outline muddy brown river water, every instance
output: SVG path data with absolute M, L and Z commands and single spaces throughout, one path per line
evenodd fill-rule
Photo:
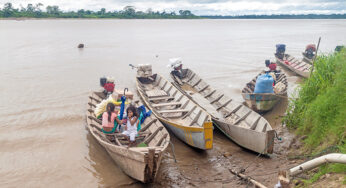
M 306 44 L 317 42 L 319 36 L 323 37 L 320 48 L 323 53 L 333 52 L 335 45 L 346 44 L 346 20 L 71 20 L 0 20 L 0 182 L 0 187 L 142 187 L 146 186 L 130 178 L 119 169 L 105 151 L 86 130 L 85 112 L 87 107 L 87 97 L 90 91 L 99 89 L 99 77 L 106 75 L 115 76 L 117 88 L 128 87 L 133 90 L 135 86 L 134 78 L 135 72 L 127 64 L 151 63 L 155 72 L 168 76 L 168 59 L 174 57 L 182 57 L 184 64 L 198 73 L 214 87 L 222 90 L 235 100 L 242 101 L 240 93 L 243 86 L 263 68 L 265 59 L 272 59 L 276 43 L 286 43 L 288 53 L 300 58 Z M 246 185 L 228 171 L 228 168 L 246 168 L 245 173 L 252 176 L 271 188 L 276 182 L 276 172 L 283 166 L 289 166 L 290 162 L 285 159 L 284 154 L 291 136 L 281 126 L 279 116 L 283 115 L 287 105 L 286 99 L 265 116 L 284 139 L 276 142 L 274 153 L 268 157 L 258 157 L 255 153 L 242 149 L 228 139 L 219 131 L 215 129 L 213 150 L 201 151 L 193 149 L 172 136 L 177 163 L 174 162 L 171 147 L 165 154 L 156 182 L 148 186 L 154 187 L 245 187 Z M 289 72 L 289 96 L 292 96 L 300 78 Z M 76 49 L 79 43 L 85 43 L 85 49 Z

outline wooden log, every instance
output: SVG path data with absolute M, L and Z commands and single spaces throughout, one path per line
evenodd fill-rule
M 247 181 L 249 181 L 255 185 L 256 187 L 261 188 L 268 188 L 262 184 L 258 182 L 252 178 L 236 171 L 232 169 L 229 169 L 230 172 L 239 177 Z

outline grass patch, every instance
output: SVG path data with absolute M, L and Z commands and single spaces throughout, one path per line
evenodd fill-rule
M 286 124 L 288 128 L 295 130 L 298 135 L 307 135 L 303 142 L 305 144 L 303 149 L 305 153 L 316 154 L 323 152 L 327 148 L 331 146 L 336 146 L 341 153 L 346 153 L 346 145 L 345 141 L 346 131 L 346 61 L 346 49 L 344 49 L 340 52 L 328 55 L 319 56 L 315 62 L 314 69 L 315 69 L 311 76 L 302 83 L 295 99 L 290 100 L 287 112 L 287 116 L 283 118 L 284 123 Z M 309 181 L 310 183 L 315 181 L 321 176 L 326 173 L 333 172 L 346 172 L 346 165 L 336 164 L 329 164 L 319 168 L 319 170 Z

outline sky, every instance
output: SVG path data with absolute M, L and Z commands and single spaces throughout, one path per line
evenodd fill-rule
M 42 3 L 45 7 L 48 5 L 58 5 L 60 9 L 66 11 L 84 9 L 92 10 L 96 11 L 102 8 L 106 8 L 107 11 L 117 11 L 121 10 L 126 6 L 134 6 L 137 11 L 146 11 L 150 8 L 154 11 L 178 12 L 180 10 L 189 10 L 196 15 L 228 15 L 269 14 L 342 14 L 346 13 L 346 0 L 0 0 L 0 7 L 2 8 L 5 3 L 10 2 L 17 8 L 24 7 L 29 3 L 35 4 Z

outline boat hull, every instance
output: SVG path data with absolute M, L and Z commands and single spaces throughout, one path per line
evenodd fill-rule
M 242 104 L 235 102 L 231 99 L 226 97 L 223 100 L 224 94 L 215 90 L 189 69 L 184 69 L 187 70 L 186 77 L 182 78 L 183 79 L 176 77 L 172 72 L 171 76 L 178 88 L 182 91 L 203 108 L 210 114 L 215 125 L 228 137 L 240 146 L 253 151 L 264 154 L 272 153 L 274 144 L 273 140 L 275 131 L 271 127 L 269 123 L 260 115 Z
M 286 61 L 281 59 L 277 57 L 276 58 L 276 62 L 283 67 L 284 67 L 303 77 L 308 78 L 310 74 L 310 69 L 311 65 L 307 63 L 303 62 L 301 62 L 307 65 L 302 65 L 307 67 L 308 67 L 308 68 L 304 70 L 300 70 L 290 65 L 288 65 L 283 61 Z M 286 53 L 285 56 L 286 58 L 287 56 L 287 55 Z M 292 63 L 290 60 L 289 63 Z M 300 65 L 296 66 L 299 67 L 300 67 Z M 292 57 L 290 56 L 288 56 L 288 57 Z
M 251 108 L 257 112 L 263 113 L 264 112 L 270 111 L 280 100 L 280 99 L 278 96 L 269 94 L 260 94 L 246 93 L 242 93 L 243 98 L 245 101 L 247 106 Z
M 89 102 L 90 108 L 87 112 L 86 116 L 87 128 L 90 133 L 96 140 L 101 146 L 103 146 L 109 155 L 113 160 L 118 167 L 126 174 L 131 177 L 144 183 L 152 182 L 155 179 L 162 160 L 162 153 L 167 149 L 169 140 L 170 138 L 166 130 L 162 129 L 167 135 L 164 139 L 165 143 L 161 146 L 145 147 L 132 147 L 128 148 L 125 146 L 116 145 L 108 141 L 108 142 L 100 138 L 100 136 L 95 133 L 97 127 L 101 125 L 96 126 L 99 122 L 95 121 L 95 119 L 89 117 L 94 115 L 93 111 L 91 111 L 94 105 L 91 105 L 95 97 L 97 96 L 92 93 L 89 98 Z M 145 119 L 142 126 L 145 126 L 157 118 L 150 116 Z M 161 125 L 154 123 L 146 129 L 149 130 L 153 127 L 161 126 L 163 128 L 162 123 Z M 161 134 L 160 132 L 155 135 Z
M 250 150 L 255 151 L 255 152 L 265 154 L 274 152 L 273 151 L 275 134 L 275 130 L 271 130 L 264 132 L 260 132 L 249 129 L 244 128 L 237 126 L 231 125 L 225 122 L 217 120 L 218 119 L 213 119 L 217 127 L 228 137 L 236 143 L 241 146 Z
M 213 126 L 212 121 L 210 116 L 210 121 L 205 121 L 202 127 L 191 126 L 187 126 L 174 122 L 162 117 L 152 106 L 141 91 L 139 87 L 138 79 L 137 82 L 137 89 L 141 99 L 150 110 L 152 110 L 153 114 L 164 124 L 166 128 L 172 132 L 177 138 L 189 145 L 198 149 L 205 150 L 212 149 L 213 147 Z M 171 86 L 174 87 L 176 86 Z

